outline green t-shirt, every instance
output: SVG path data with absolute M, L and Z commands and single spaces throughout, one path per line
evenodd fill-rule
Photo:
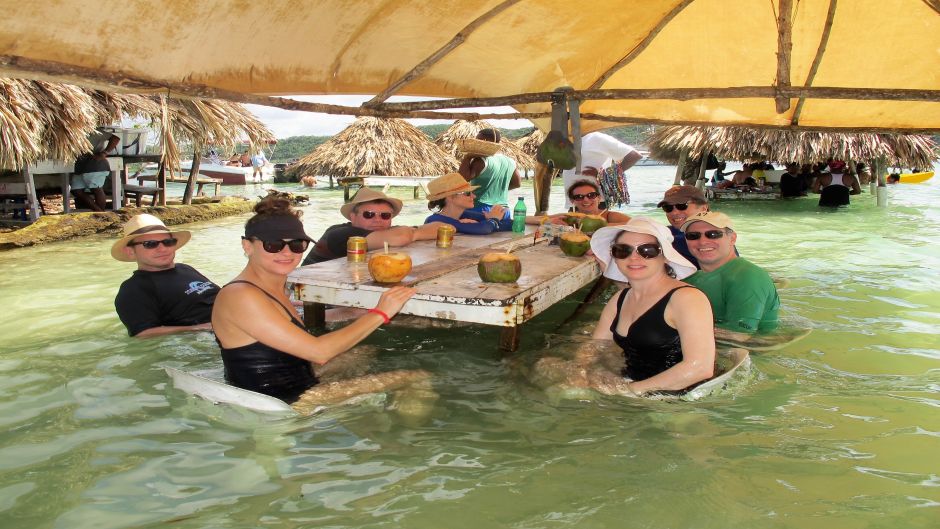
M 486 166 L 477 177 L 470 181 L 471 185 L 481 186 L 474 192 L 476 196 L 474 203 L 475 207 L 499 205 L 508 206 L 508 191 L 510 182 L 516 166 L 515 161 L 501 154 L 496 154 L 485 159 Z
M 717 327 L 740 332 L 770 331 L 776 328 L 778 320 L 779 298 L 772 280 L 767 272 L 743 258 L 736 257 L 713 272 L 699 271 L 683 280 L 699 289 L 709 298 Z

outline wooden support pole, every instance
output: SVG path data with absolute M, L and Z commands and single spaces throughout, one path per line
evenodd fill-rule
M 832 27 L 836 10 L 837 0 L 830 0 L 827 16 L 814 59 L 803 85 L 806 87 L 811 87 L 817 73 L 826 50 Z M 791 118 L 791 125 L 798 126 L 800 117 L 805 101 L 805 97 L 800 97 L 798 101 L 794 112 Z
M 682 184 L 682 176 L 684 168 L 688 160 L 689 148 L 682 148 L 680 151 L 680 155 L 676 170 L 675 180 L 673 185 L 677 186 Z
M 790 70 L 792 43 L 792 0 L 779 0 L 778 27 L 777 75 L 776 84 L 779 89 L 786 89 L 791 87 Z M 790 108 L 790 99 L 782 95 L 775 96 L 776 111 L 779 115 L 785 112 Z
M 303 302 L 304 314 L 303 313 L 305 327 L 315 329 L 324 328 L 326 320 L 325 313 L 325 304 L 319 303 Z

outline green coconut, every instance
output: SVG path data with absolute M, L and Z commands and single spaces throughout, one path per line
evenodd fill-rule
M 572 212 L 567 214 L 564 220 L 566 224 L 579 228 L 584 233 L 588 235 L 592 234 L 597 230 L 607 225 L 607 221 L 599 215 L 590 215 L 577 212 Z
M 563 253 L 568 256 L 577 257 L 583 256 L 590 248 L 590 237 L 580 232 L 570 232 L 562 234 L 559 240 L 559 245 Z
M 510 253 L 487 253 L 481 257 L 478 263 L 478 273 L 482 281 L 496 283 L 513 283 L 517 281 L 521 274 L 522 269 L 520 261 L 518 257 Z

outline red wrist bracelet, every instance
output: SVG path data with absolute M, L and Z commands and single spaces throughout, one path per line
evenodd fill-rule
M 367 310 L 368 313 L 373 313 L 378 315 L 382 317 L 383 319 L 383 324 L 387 324 L 390 323 L 390 317 L 383 311 L 379 309 L 375 308 L 372 308 Z

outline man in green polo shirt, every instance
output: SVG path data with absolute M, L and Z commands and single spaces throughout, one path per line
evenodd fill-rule
M 741 333 L 750 333 L 774 330 L 778 322 L 779 298 L 772 280 L 768 273 L 735 253 L 736 234 L 731 219 L 723 213 L 708 211 L 690 217 L 680 228 L 684 234 L 690 251 L 698 261 L 701 270 L 683 280 L 704 292 L 711 303 L 717 327 Z

